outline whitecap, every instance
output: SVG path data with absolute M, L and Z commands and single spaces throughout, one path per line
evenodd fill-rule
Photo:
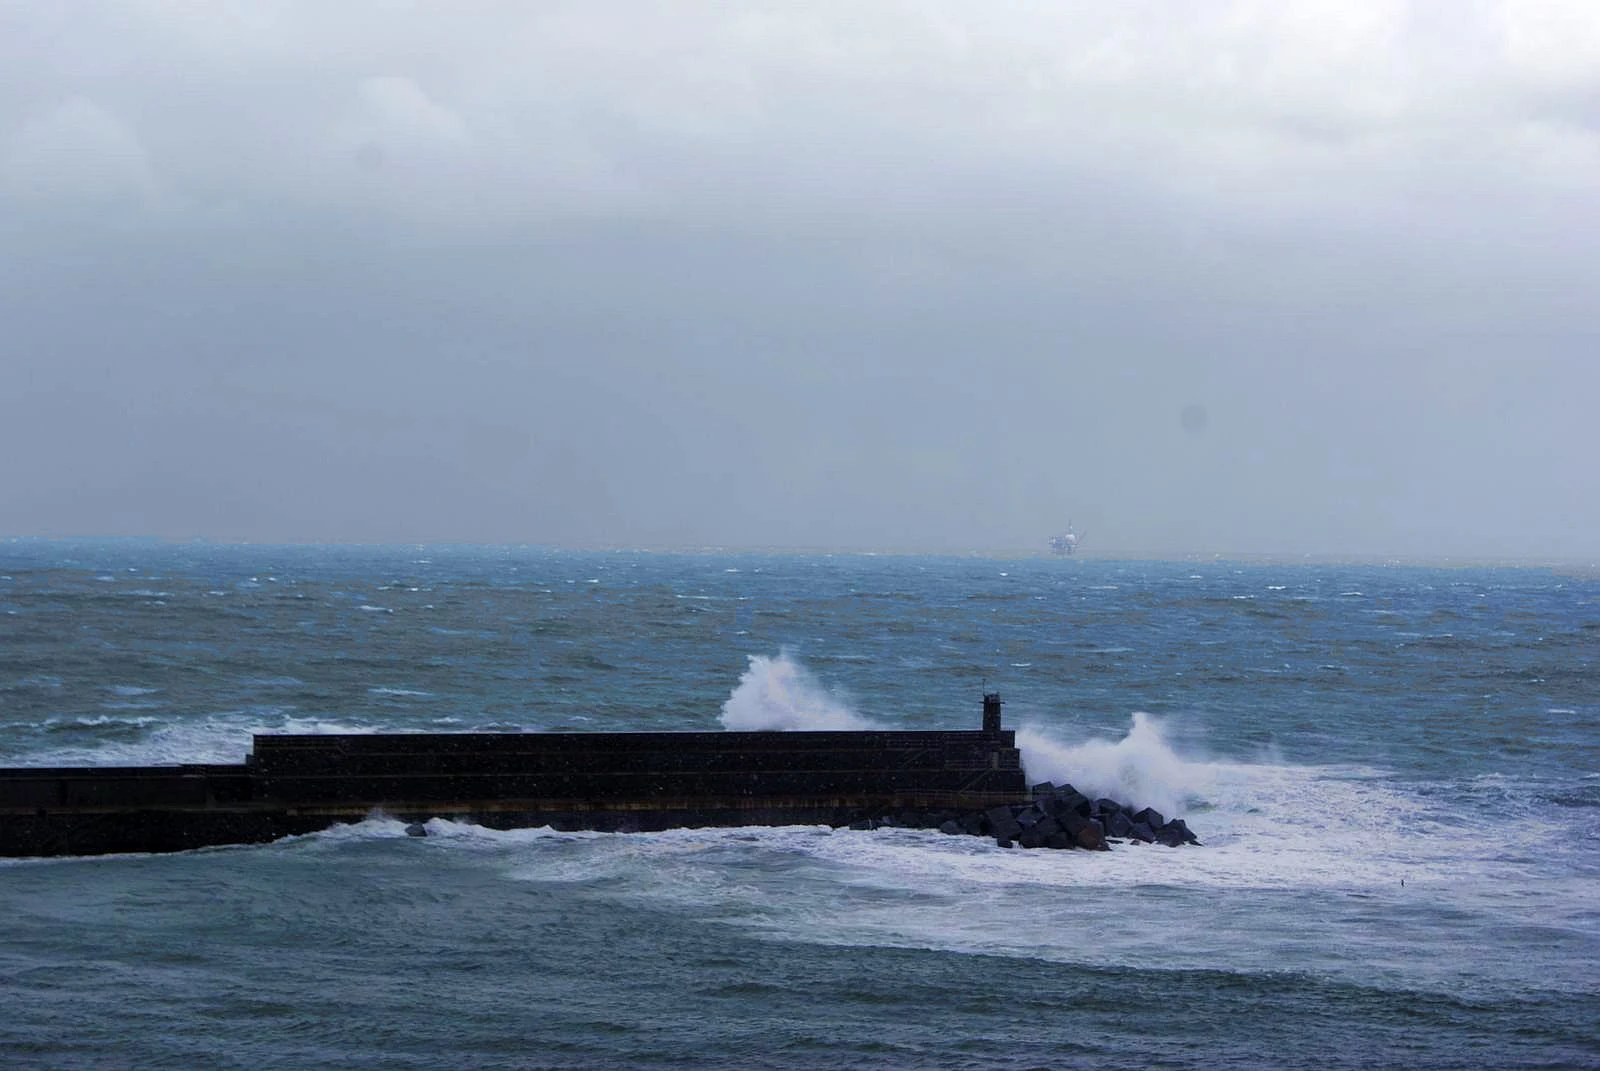
M 30 767 L 92 765 L 164 765 L 186 763 L 239 763 L 249 751 L 254 733 L 325 734 L 363 734 L 378 731 L 371 726 L 292 714 L 291 708 L 260 708 L 254 711 L 231 711 L 199 717 L 155 717 L 129 718 L 104 715 L 79 721 L 86 726 L 128 724 L 148 730 L 137 740 L 99 741 L 34 751 L 5 760 L 9 765 Z
M 739 683 L 723 706 L 720 719 L 726 729 L 741 731 L 846 730 L 876 728 L 873 723 L 857 714 L 846 702 L 831 694 L 786 650 L 776 656 L 748 655 L 748 666 Z
M 1165 739 L 1162 720 L 1143 712 L 1134 712 L 1130 731 L 1120 740 L 1091 739 L 1074 745 L 1062 742 L 1053 734 L 1025 724 L 1015 735 L 1029 779 L 1069 783 L 1093 797 L 1107 797 L 1124 803 L 1155 807 L 1169 817 L 1180 816 L 1212 784 L 1213 771 L 1208 764 L 1190 762 L 1177 755 Z

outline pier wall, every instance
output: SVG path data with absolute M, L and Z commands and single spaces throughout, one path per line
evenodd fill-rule
M 997 716 L 981 731 L 257 735 L 245 763 L 233 765 L 0 769 L 0 856 L 74 855 L 181 850 L 211 845 L 261 842 L 382 814 L 412 822 L 442 817 L 506 828 L 547 825 L 565 829 L 646 830 L 685 826 L 845 824 L 890 812 L 979 809 L 1026 800 L 1029 794 L 1012 731 L 999 729 Z

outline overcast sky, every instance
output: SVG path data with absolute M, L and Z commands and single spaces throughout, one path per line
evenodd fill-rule
M 1393 2 L 689 3 L 0 3 L 0 535 L 133 535 L 263 541 L 430 541 L 1035 550 L 1071 520 L 1100 555 L 1198 552 L 1480 557 L 1600 557 L 1600 9 L 1590 0 Z

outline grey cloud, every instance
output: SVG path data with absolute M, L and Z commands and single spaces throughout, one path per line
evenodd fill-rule
M 1032 548 L 1071 516 L 1101 553 L 1204 551 L 1593 556 L 1600 504 L 1588 459 L 1600 453 L 1584 400 L 1600 397 L 1592 323 L 1600 149 L 1591 123 L 1597 34 L 1578 7 L 1415 5 L 844 5 L 470 5 L 435 17 L 368 4 L 128 5 L 85 15 L 12 7 L 0 13 L 1 57 L 19 73 L 0 92 L 0 364 L 11 387 L 0 399 L 0 532 L 134 532 L 186 537 Z M 1204 407 L 1204 435 L 1184 430 L 1189 406 Z

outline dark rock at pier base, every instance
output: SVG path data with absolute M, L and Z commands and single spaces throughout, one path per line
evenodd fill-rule
M 1171 820 L 1156 831 L 1156 842 L 1169 847 L 1177 847 L 1183 844 L 1198 844 L 1198 838 L 1187 826 L 1182 818 Z
M 1049 805 L 1058 818 L 1067 811 L 1072 811 L 1086 818 L 1091 816 L 1093 804 L 1086 796 L 1072 789 L 1070 785 L 1063 787 L 1055 797 L 1049 801 Z
M 984 816 L 990 833 L 998 837 L 1013 839 L 1020 835 L 1023 827 L 1017 820 L 1017 815 L 1027 808 L 1023 807 L 1006 806 L 998 806 L 987 811 Z
M 1154 830 L 1163 827 L 1166 823 L 1164 818 L 1159 812 L 1147 807 L 1135 813 L 1132 817 L 1135 823 L 1142 823 Z
M 920 813 L 910 811 L 861 819 L 850 824 L 851 829 L 873 829 L 887 827 L 937 829 L 946 835 L 990 836 L 1000 848 L 1109 850 L 1111 843 L 1126 841 L 1175 847 L 1200 844 L 1197 838 L 1182 819 L 1166 820 L 1158 811 L 1104 798 L 1091 800 L 1071 786 L 1046 782 L 1032 786 L 1032 802 L 997 806 L 984 811 Z

